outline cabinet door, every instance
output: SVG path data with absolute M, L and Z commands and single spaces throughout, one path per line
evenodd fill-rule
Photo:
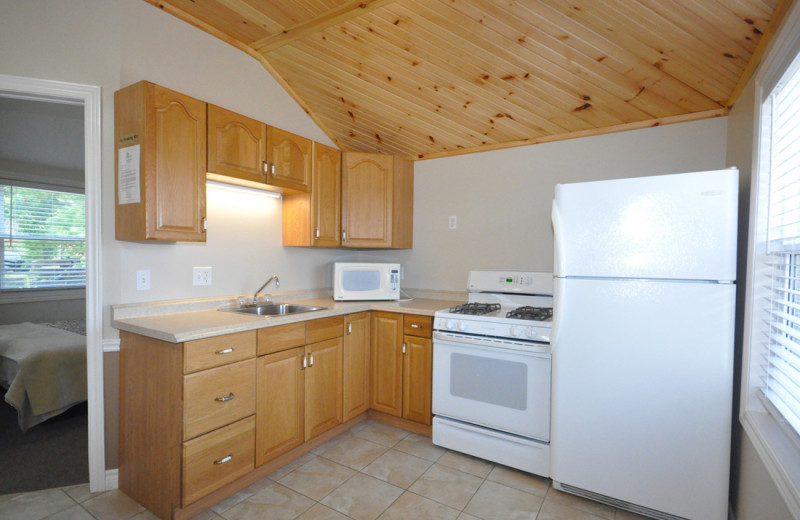
M 303 361 L 305 357 L 305 347 L 298 347 L 293 349 L 259 357 L 257 367 L 256 426 L 256 464 L 260 465 L 288 451 L 304 442 L 304 378 Z
M 403 366 L 402 343 L 403 337 L 402 332 L 403 314 L 380 312 L 373 312 L 371 323 L 371 408 L 388 414 L 398 416 L 402 416 L 402 374 Z
M 338 150 L 313 142 L 314 160 L 312 180 L 312 203 L 311 208 L 313 231 L 313 247 L 336 247 L 340 246 L 341 226 L 341 154 Z
M 307 367 L 305 371 L 305 440 L 308 440 L 342 423 L 342 337 L 306 345 L 307 359 Z
M 116 180 L 116 239 L 124 240 L 205 241 L 206 125 L 206 103 L 148 82 L 139 82 L 115 93 L 115 131 L 117 171 Z M 121 190 L 129 196 L 120 199 L 119 158 L 121 153 L 130 155 L 132 151 L 129 147 L 139 144 L 139 179 L 128 178 Z M 138 196 L 135 189 L 137 181 L 139 190 Z
M 427 425 L 431 424 L 432 374 L 432 339 L 406 335 L 404 339 L 403 378 L 403 418 Z
M 342 224 L 343 230 L 342 245 L 346 247 L 392 247 L 393 160 L 392 156 L 364 153 L 345 153 L 343 157 L 342 190 Z
M 258 121 L 216 106 L 208 104 L 208 125 L 207 129 L 208 147 L 208 172 L 260 183 L 265 182 L 266 142 L 267 144 L 266 125 Z
M 370 317 L 369 311 L 345 316 L 345 322 L 343 364 L 344 379 L 343 384 L 343 421 L 347 421 L 369 409 L 369 401 Z
M 274 127 L 268 126 L 267 156 L 270 166 L 267 177 L 267 184 L 307 192 L 311 192 L 311 172 L 312 168 L 311 141 L 305 138 Z

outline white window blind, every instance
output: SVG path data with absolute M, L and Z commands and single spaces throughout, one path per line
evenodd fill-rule
M 85 243 L 85 196 L 80 194 L 0 184 L 0 251 L 3 261 L 0 265 L 0 290 L 15 290 L 53 288 L 72 288 L 85 286 L 86 272 Z
M 768 285 L 763 303 L 764 318 L 766 322 L 764 347 L 765 359 L 762 393 L 785 421 L 800 435 L 800 60 L 795 60 L 762 105 L 760 175 L 769 179 L 768 221 L 766 231 Z

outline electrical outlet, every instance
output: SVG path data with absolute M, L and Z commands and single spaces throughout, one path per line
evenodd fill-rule
M 212 285 L 212 267 L 193 267 L 193 286 Z
M 150 270 L 136 270 L 136 282 L 137 290 L 141 291 L 146 290 L 150 290 Z
M 449 216 L 448 226 L 450 230 L 454 230 L 457 229 L 457 216 Z

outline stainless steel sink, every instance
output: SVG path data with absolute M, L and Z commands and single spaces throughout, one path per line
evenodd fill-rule
M 325 310 L 327 308 L 293 304 L 265 303 L 249 304 L 238 307 L 219 309 L 220 311 L 233 312 L 263 316 L 282 316 L 321 310 Z

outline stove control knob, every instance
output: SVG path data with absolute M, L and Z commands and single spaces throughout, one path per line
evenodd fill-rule
M 461 320 L 459 320 L 458 323 L 458 330 L 462 332 L 467 330 L 467 323 Z
M 521 336 L 523 332 L 521 328 L 515 325 L 512 325 L 510 329 L 510 334 L 511 336 L 516 338 Z
M 527 327 L 525 332 L 527 337 L 531 339 L 534 339 L 537 335 L 537 334 L 536 330 L 531 327 Z
M 455 320 L 449 319 L 448 319 L 446 323 L 446 328 L 449 330 L 453 330 L 455 327 Z

